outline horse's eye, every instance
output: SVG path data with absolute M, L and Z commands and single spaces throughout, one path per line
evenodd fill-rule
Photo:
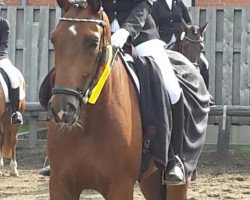
M 92 41 L 90 41 L 89 44 L 89 48 L 94 49 L 98 46 L 99 42 L 100 41 L 94 40 Z

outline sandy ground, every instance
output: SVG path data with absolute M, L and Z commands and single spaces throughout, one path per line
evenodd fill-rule
M 192 183 L 188 195 L 188 200 L 224 200 L 228 199 L 233 200 L 250 200 L 250 153 L 242 153 L 235 149 L 233 150 L 226 156 L 218 157 L 214 150 L 204 150 L 201 157 L 198 168 L 198 178 Z M 0 176 L 0 200 L 49 200 L 48 191 L 48 177 L 43 177 L 37 174 L 37 170 L 43 166 L 45 155 L 45 147 L 43 146 L 32 150 L 26 149 L 17 149 L 18 167 L 20 175 L 19 177 L 10 177 L 8 173 L 8 160 L 6 160 L 5 167 L 1 169 Z M 103 199 L 99 194 L 94 191 L 87 191 L 81 194 L 81 200 L 99 200 Z M 144 199 L 137 185 L 135 185 L 134 199 L 138 200 L 142 200 Z

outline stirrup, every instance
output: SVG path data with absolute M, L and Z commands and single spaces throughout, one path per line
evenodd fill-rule
M 20 112 L 18 111 L 17 111 L 13 113 L 11 117 L 11 123 L 14 124 L 23 124 L 23 118 Z
M 174 156 L 174 167 L 173 165 L 172 169 L 166 171 L 165 174 L 165 184 L 171 186 L 178 185 L 182 185 L 186 184 L 185 173 L 184 165 L 179 157 L 180 156 Z

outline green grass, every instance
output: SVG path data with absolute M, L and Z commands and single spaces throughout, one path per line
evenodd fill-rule
M 248 154 L 250 154 L 250 146 L 241 146 L 240 148 L 240 152 Z
M 28 125 L 26 124 L 22 124 L 24 125 L 21 125 L 18 132 L 20 133 L 25 132 L 26 132 L 30 129 L 28 129 Z

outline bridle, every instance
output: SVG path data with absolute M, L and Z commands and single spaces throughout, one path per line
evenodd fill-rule
M 79 101 L 80 102 L 80 106 L 87 103 L 91 92 L 95 85 L 99 70 L 101 66 L 102 59 L 102 55 L 105 42 L 104 40 L 106 23 L 103 19 L 103 13 L 102 15 L 102 19 L 82 18 L 70 18 L 62 17 L 58 19 L 61 21 L 79 22 L 90 23 L 94 23 L 102 27 L 103 29 L 101 37 L 102 45 L 103 46 L 99 45 L 99 50 L 94 66 L 95 69 L 94 74 L 88 83 L 89 84 L 85 84 L 82 90 L 65 87 L 63 86 L 55 85 L 53 89 L 52 90 L 52 95 L 57 94 L 63 94 L 72 95 L 76 97 Z
M 180 39 L 178 40 L 180 40 L 179 43 L 179 49 L 182 54 L 182 49 L 183 41 L 185 40 L 189 41 L 193 43 L 198 43 L 202 44 L 204 41 L 204 37 L 199 37 L 201 38 L 196 40 L 189 38 L 191 37 L 186 36 L 185 32 L 184 31 L 181 35 Z M 197 67 L 200 65 L 197 63 L 191 63 Z
M 202 36 L 201 39 L 194 40 L 190 38 L 185 35 L 183 40 L 182 41 L 185 39 L 191 42 L 196 43 L 201 43 L 205 40 L 204 39 Z

